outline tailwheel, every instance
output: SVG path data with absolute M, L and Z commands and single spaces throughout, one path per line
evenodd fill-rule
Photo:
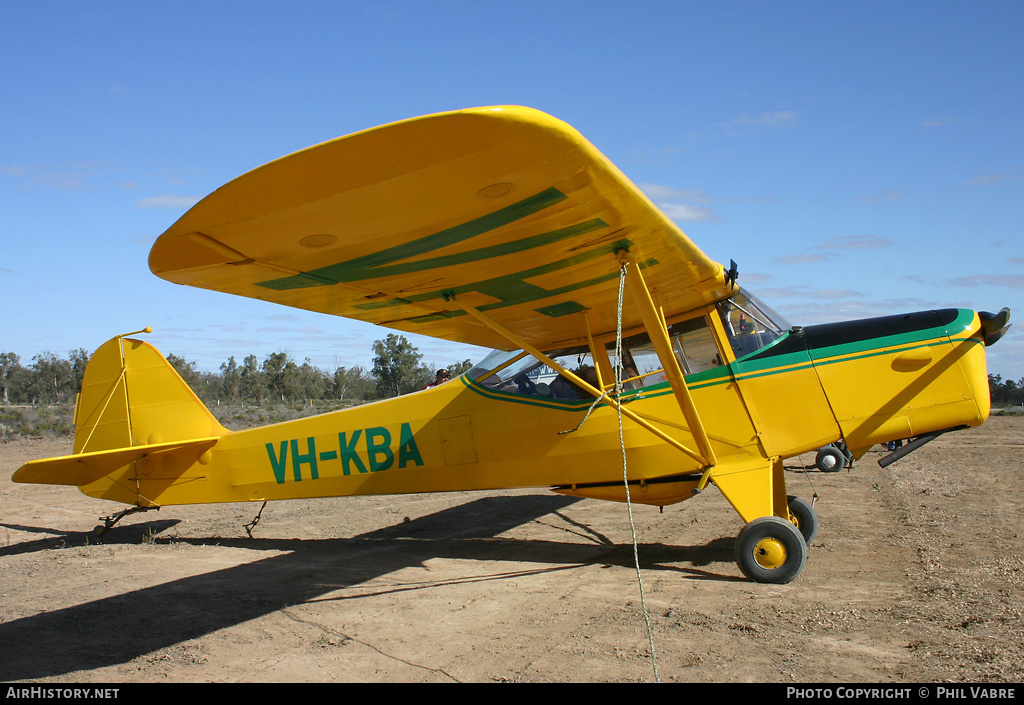
M 737 563 L 743 574 L 752 580 L 763 583 L 784 584 L 796 578 L 803 570 L 807 555 L 807 543 L 799 529 L 791 522 L 775 516 L 766 516 L 753 520 L 742 529 L 736 540 L 736 557 Z
M 819 525 L 818 517 L 811 502 L 796 496 L 787 496 L 789 512 L 792 521 L 804 537 L 806 544 L 810 546 L 818 531 Z

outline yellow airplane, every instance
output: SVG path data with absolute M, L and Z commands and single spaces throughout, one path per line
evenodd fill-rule
M 783 459 L 841 442 L 855 458 L 875 444 L 914 437 L 901 455 L 945 431 L 982 424 L 991 410 L 984 349 L 1006 332 L 1009 310 L 994 314 L 952 309 L 795 328 L 737 284 L 737 271 L 710 260 L 614 166 L 572 127 L 532 108 L 500 106 L 437 114 L 386 125 L 308 148 L 253 170 L 208 195 L 155 241 L 148 261 L 153 272 L 169 281 L 374 323 L 391 328 L 495 349 L 462 377 L 421 392 L 304 419 L 233 433 L 221 426 L 154 347 L 121 335 L 100 346 L 88 366 L 77 405 L 73 455 L 26 463 L 14 476 L 14 481 L 78 486 L 84 494 L 132 505 L 123 514 L 171 505 L 357 495 L 545 487 L 566 495 L 664 506 L 691 498 L 714 484 L 745 522 L 735 544 L 740 571 L 755 581 L 786 584 L 802 572 L 818 521 L 811 502 L 787 495 Z

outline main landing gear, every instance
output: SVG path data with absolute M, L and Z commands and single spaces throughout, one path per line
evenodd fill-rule
M 806 563 L 808 547 L 818 530 L 818 518 L 811 504 L 801 498 L 790 496 L 788 500 L 792 521 L 775 516 L 760 517 L 748 523 L 741 531 L 736 540 L 736 561 L 743 574 L 755 582 L 778 584 L 789 583 L 801 573 Z

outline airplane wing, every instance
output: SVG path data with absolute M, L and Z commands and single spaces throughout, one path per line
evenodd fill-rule
M 722 266 L 708 258 L 661 212 L 625 176 L 573 128 L 539 110 L 502 105 L 438 114 L 385 125 L 317 145 L 264 165 L 226 184 L 195 205 L 155 242 L 149 257 L 151 271 L 169 281 L 361 320 L 400 330 L 486 347 L 509 348 L 509 343 L 447 299 L 455 296 L 542 349 L 585 342 L 587 324 L 595 336 L 615 329 L 619 266 L 613 253 L 625 246 L 640 265 L 666 316 L 724 297 L 729 291 Z M 626 307 L 625 329 L 641 323 Z

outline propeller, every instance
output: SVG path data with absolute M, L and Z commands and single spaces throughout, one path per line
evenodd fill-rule
M 984 342 L 986 346 L 990 346 L 996 343 L 1009 329 L 1010 309 L 1005 307 L 995 314 L 987 312 L 979 312 L 979 317 L 981 321 Z
M 725 274 L 725 280 L 727 285 L 731 284 L 735 286 L 739 275 L 738 271 L 738 267 L 735 261 L 730 259 L 730 268 Z

